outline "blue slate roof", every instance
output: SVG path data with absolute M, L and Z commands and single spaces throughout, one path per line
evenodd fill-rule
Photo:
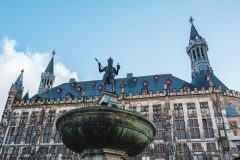
M 168 82 L 170 82 L 169 86 L 168 84 L 168 89 L 172 92 L 175 88 L 177 92 L 185 86 L 187 86 L 191 89 L 196 88 L 196 86 L 189 83 L 185 81 L 173 76 L 170 74 L 160 74 L 162 75 L 158 75 L 142 76 L 138 77 L 120 78 L 116 79 L 116 92 L 119 96 L 121 93 L 121 84 L 124 83 L 125 85 L 125 93 L 127 94 L 132 93 L 133 95 L 137 93 L 138 91 L 139 95 L 143 90 L 146 91 L 152 91 L 153 93 L 157 91 L 161 91 L 161 93 L 164 89 L 164 84 Z M 49 90 L 48 93 L 44 92 L 36 95 L 33 97 L 37 97 L 41 99 L 45 99 L 47 94 L 47 98 L 53 99 L 54 98 L 63 98 L 68 95 L 75 97 L 82 97 L 84 88 L 85 88 L 86 92 L 85 91 L 85 96 L 96 96 L 101 94 L 103 90 L 99 90 L 98 86 L 103 86 L 103 81 L 101 80 L 95 80 L 91 81 L 88 81 L 64 83 Z M 95 85 L 92 84 L 95 83 Z M 147 87 L 146 85 L 147 82 Z
M 228 117 L 238 117 L 239 115 L 239 114 L 234 107 L 230 106 L 229 106 L 227 107 L 226 108 L 226 113 Z
M 206 72 L 200 72 L 199 74 L 195 75 L 196 76 L 192 78 L 192 84 L 198 86 L 199 88 L 204 87 L 206 89 L 207 89 L 211 86 L 210 85 L 207 79 L 207 76 L 210 74 L 211 79 L 213 83 L 213 86 L 217 88 L 220 86 L 221 86 L 223 91 L 228 90 L 228 88 L 214 75 L 213 71 L 210 71 Z

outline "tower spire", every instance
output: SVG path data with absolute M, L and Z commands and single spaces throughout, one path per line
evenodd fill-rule
M 16 94 L 18 98 L 21 98 L 22 97 L 23 89 L 24 89 L 23 84 L 23 76 L 24 70 L 22 69 L 20 74 L 15 82 L 16 83 L 13 83 L 11 87 L 9 92 L 12 93 Z
M 53 50 L 52 53 L 52 57 L 45 71 L 45 73 L 49 73 L 54 74 L 54 60 L 55 50 Z
M 191 16 L 189 20 L 189 21 L 191 24 L 191 29 L 189 43 L 187 48 L 187 52 L 191 60 L 192 72 L 192 77 L 196 77 L 195 76 L 197 73 L 211 71 L 211 68 L 209 62 L 207 53 L 208 49 L 208 47 L 207 43 L 204 38 L 201 37 L 198 33 L 194 25 L 193 24 L 194 19 Z
M 204 87 L 207 88 L 213 86 L 217 87 L 221 86 L 223 89 L 227 89 L 227 87 L 214 75 L 211 67 L 210 66 L 209 60 L 208 57 L 208 47 L 207 43 L 204 38 L 201 37 L 197 31 L 193 23 L 195 21 L 194 20 L 191 16 L 189 20 L 189 21 L 191 24 L 191 29 L 189 43 L 187 48 L 186 49 L 187 53 L 190 58 L 191 62 L 192 74 L 192 84 L 196 85 L 200 87 Z M 205 77 L 208 77 L 211 76 L 212 80 L 213 83 L 211 85 L 210 82 L 206 80 L 208 79 Z
M 197 31 L 193 23 L 194 21 L 195 20 L 191 17 L 190 16 L 189 21 L 191 24 L 191 28 L 190 37 L 190 41 L 191 39 L 200 38 L 200 36 Z
M 29 98 L 29 91 L 27 91 L 27 93 L 23 96 L 22 100 L 25 101 L 27 101 Z
M 48 89 L 52 88 L 55 78 L 54 71 L 54 60 L 55 50 L 53 50 L 52 53 L 52 57 L 46 69 L 44 70 L 46 71 L 41 74 L 41 80 L 39 88 L 38 93 L 41 93 L 48 90 Z

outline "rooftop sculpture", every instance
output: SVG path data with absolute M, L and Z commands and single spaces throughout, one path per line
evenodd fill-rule
M 106 61 L 108 61 L 108 65 L 104 67 L 101 64 L 95 57 L 95 59 L 98 63 L 99 72 L 102 73 L 100 72 L 105 72 L 103 77 L 104 87 L 104 91 L 107 91 L 106 85 L 110 85 L 111 87 L 110 93 L 111 92 L 115 93 L 115 79 L 114 79 L 117 74 L 118 76 L 119 68 L 120 70 L 120 66 L 121 65 L 117 64 L 117 68 L 113 67 L 113 60 L 111 57 Z

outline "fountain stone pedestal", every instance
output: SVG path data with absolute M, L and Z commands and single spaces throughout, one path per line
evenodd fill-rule
M 80 156 L 82 160 L 127 160 L 127 156 L 125 152 L 108 149 L 104 149 L 104 148 L 102 149 L 98 149 L 84 150 L 81 154 Z

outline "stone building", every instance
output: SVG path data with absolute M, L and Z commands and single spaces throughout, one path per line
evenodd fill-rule
M 124 78 L 117 78 L 115 84 L 116 92 L 119 96 L 119 100 L 122 108 L 134 112 L 138 112 L 147 117 L 154 122 L 157 128 L 157 133 L 151 145 L 140 155 L 130 158 L 134 160 L 146 160 L 177 159 L 181 160 L 190 159 L 198 160 L 209 159 L 221 159 L 224 157 L 230 159 L 239 156 L 238 148 L 240 145 L 240 117 L 239 113 L 240 107 L 240 93 L 236 91 L 230 90 L 215 76 L 209 62 L 208 53 L 208 47 L 207 43 L 203 37 L 199 35 L 195 27 L 192 22 L 189 43 L 186 49 L 187 53 L 191 60 L 192 78 L 191 84 L 170 74 L 161 74 L 135 77 L 133 74 L 129 74 Z M 93 106 L 97 103 L 103 90 L 103 84 L 102 80 L 83 81 L 77 82 L 73 79 L 66 83 L 53 87 L 55 77 L 54 74 L 54 55 L 45 71 L 41 76 L 41 80 L 38 93 L 34 96 L 30 98 L 27 92 L 23 97 L 23 70 L 20 74 L 15 83 L 11 86 L 6 104 L 1 121 L 0 134 L 0 159 L 15 160 L 15 159 L 26 160 L 32 159 L 43 160 L 47 159 L 54 160 L 70 160 L 77 159 L 78 155 L 74 153 L 63 145 L 56 130 L 55 125 L 56 119 L 63 113 L 75 108 Z

